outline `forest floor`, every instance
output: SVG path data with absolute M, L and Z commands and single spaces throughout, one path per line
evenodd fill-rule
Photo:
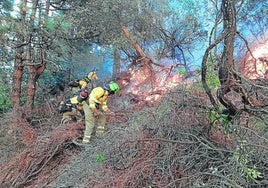
M 0 144 L 1 155 L 0 160 L 0 179 L 1 187 L 31 188 L 35 187 L 54 188 L 91 188 L 124 187 L 136 188 L 209 187 L 217 186 L 226 187 L 242 187 L 248 183 L 238 172 L 240 168 L 232 156 L 238 143 L 233 136 L 226 136 L 221 126 L 211 127 L 208 117 L 211 107 L 206 95 L 202 92 L 193 91 L 182 87 L 178 87 L 164 95 L 161 101 L 151 104 L 135 100 L 128 96 L 115 96 L 111 98 L 110 103 L 111 109 L 115 112 L 115 116 L 108 117 L 105 133 L 102 137 L 94 137 L 91 143 L 86 145 L 77 144 L 83 135 L 84 128 L 83 121 L 76 122 L 64 125 L 60 124 L 61 115 L 52 106 L 45 106 L 37 109 L 30 115 L 22 111 L 6 113 L 1 116 L 0 127 L 1 131 Z M 260 164 L 267 165 L 267 154 L 267 148 L 262 148 L 257 151 L 264 154 L 260 155 Z M 259 187 L 265 187 L 265 182 L 268 178 L 265 174 Z M 252 136 L 252 139 L 258 139 L 259 144 L 265 143 L 261 137 Z M 230 178 L 225 179 L 224 174 L 229 174 Z M 267 170 L 260 168 L 263 175 Z

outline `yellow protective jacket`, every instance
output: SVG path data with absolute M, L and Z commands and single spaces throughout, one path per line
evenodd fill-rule
M 97 87 L 93 89 L 90 94 L 87 100 L 88 100 L 89 106 L 92 110 L 96 109 L 96 103 L 100 105 L 101 108 L 102 106 L 103 111 L 107 112 L 108 110 L 109 112 L 109 109 L 107 105 L 107 103 L 109 92 L 105 90 L 101 87 Z
M 88 83 L 86 80 L 82 79 L 80 80 L 79 80 L 78 84 L 79 82 L 79 88 L 81 89 L 85 89 Z
M 86 88 L 88 83 L 85 79 L 82 79 L 78 81 L 78 84 L 80 84 L 76 87 L 71 87 L 71 90 L 73 94 L 74 94 L 81 89 L 85 89 Z
M 101 108 L 102 108 L 104 112 L 108 112 L 109 110 L 107 103 L 109 92 L 105 90 L 101 87 L 95 87 L 91 92 L 88 98 L 84 101 L 82 102 L 87 102 L 92 110 L 95 110 L 96 108 L 96 104 L 99 104 Z M 78 96 L 74 96 L 76 97 L 72 97 L 70 100 L 72 104 L 78 104 Z
M 85 89 L 88 85 L 88 84 L 94 80 L 98 80 L 98 77 L 96 72 L 94 71 L 90 72 L 87 76 L 88 77 L 80 80 L 78 80 L 78 82 L 79 86 L 76 87 L 72 87 L 71 89 L 72 93 L 74 93 L 81 89 Z
M 88 79 L 92 81 L 93 80 L 98 80 L 98 77 L 96 72 L 94 71 L 92 72 L 90 72 L 87 76 Z

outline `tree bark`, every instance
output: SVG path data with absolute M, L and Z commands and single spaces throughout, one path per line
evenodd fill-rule
M 27 53 L 27 62 L 28 62 L 27 66 L 27 70 L 29 75 L 27 87 L 27 94 L 26 99 L 27 97 L 26 108 L 31 111 L 34 107 L 35 96 L 36 90 L 36 83 L 38 79 L 45 69 L 46 67 L 45 56 L 45 52 L 43 48 L 43 46 L 38 44 L 34 45 L 31 43 L 32 41 L 29 42 Z M 34 30 L 34 23 L 36 20 L 37 10 L 38 0 L 34 0 L 32 3 L 32 12 L 30 18 L 30 25 L 33 26 L 30 30 Z M 39 8 L 38 15 L 39 15 L 38 19 L 39 23 L 39 27 L 41 27 L 45 23 L 42 19 L 47 16 L 49 7 L 46 7 L 45 12 L 44 14 L 41 9 L 42 8 Z M 43 43 L 41 36 L 38 40 L 41 43 Z M 29 36 L 31 41 L 32 36 Z M 36 57 L 39 56 L 36 54 L 40 54 L 40 57 Z M 48 4 L 45 5 L 48 6 Z
M 42 74 L 46 67 L 45 59 L 44 55 L 45 55 L 43 51 L 41 51 L 41 63 L 36 65 L 32 65 L 28 67 L 29 79 L 28 78 L 27 93 L 27 99 L 26 106 L 28 110 L 32 110 L 34 108 L 34 104 L 36 89 L 36 83 L 40 75 Z
M 24 36 L 17 36 L 18 42 L 18 48 L 16 49 L 16 53 L 14 65 L 13 80 L 13 87 L 11 97 L 11 105 L 14 111 L 15 109 L 15 111 L 19 108 L 21 101 L 20 99 L 22 90 L 21 88 L 22 84 L 22 79 L 24 71 L 24 65 L 23 50 L 21 49 L 23 45 L 22 45 L 24 40 Z M 20 10 L 21 16 L 21 24 L 24 25 L 26 20 L 26 14 L 27 8 L 26 10 L 27 0 L 21 0 L 20 4 L 21 4 Z
M 238 104 L 234 102 L 233 98 L 229 98 L 226 94 L 232 91 L 237 92 L 240 96 L 240 104 L 249 105 L 253 107 L 262 105 L 257 99 L 249 95 L 249 93 L 245 87 L 241 82 L 241 78 L 237 74 L 235 70 L 234 61 L 234 48 L 235 38 L 237 33 L 236 22 L 236 17 L 235 0 L 222 0 L 222 8 L 224 23 L 223 21 L 224 32 L 228 32 L 224 40 L 224 46 L 220 64 L 219 65 L 219 78 L 221 85 L 218 91 L 218 96 L 219 100 L 228 110 L 230 115 L 236 115 L 240 110 Z
M 224 30 L 228 32 L 228 34 L 224 39 L 224 46 L 221 63 L 219 66 L 219 77 L 221 84 L 224 84 L 229 80 L 233 79 L 234 73 L 233 75 L 234 63 L 234 55 L 233 57 L 234 49 L 234 44 L 236 33 L 236 17 L 235 4 L 233 0 L 224 0 L 222 1 L 222 5 L 224 24 Z
M 233 57 L 234 49 L 234 44 L 236 33 L 236 15 L 235 4 L 234 0 L 222 0 L 222 4 L 223 20 L 224 20 L 223 25 L 224 29 L 228 34 L 225 36 L 224 41 L 224 47 L 221 59 L 221 63 L 219 65 L 219 79 L 221 84 L 221 88 L 220 88 L 218 93 L 220 102 L 233 114 L 235 114 L 237 110 L 237 107 L 229 100 L 224 95 L 231 91 L 230 90 L 231 84 L 232 86 L 235 81 L 236 83 L 236 79 L 233 72 L 234 68 L 234 55 Z
M 12 105 L 12 107 L 15 111 L 20 105 L 21 87 L 22 83 L 23 70 L 24 66 L 23 63 L 22 54 L 18 52 L 18 53 L 15 58 L 14 68 L 13 77 L 13 89 L 11 97 Z

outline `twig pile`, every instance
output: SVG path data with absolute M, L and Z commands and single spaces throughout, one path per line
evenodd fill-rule
M 27 187 L 28 183 L 36 182 L 36 186 L 44 184 L 51 180 L 55 179 L 56 174 L 52 173 L 58 169 L 59 165 L 67 162 L 68 156 L 71 157 L 70 151 L 77 152 L 77 148 L 72 144 L 71 140 L 81 135 L 81 132 L 84 128 L 84 126 L 77 124 L 70 124 L 65 126 L 59 127 L 50 134 L 43 136 L 37 138 L 36 142 L 28 145 L 20 152 L 16 155 L 11 158 L 7 163 L 1 165 L 0 185 L 8 187 Z M 42 172 L 44 176 L 42 183 L 42 178 L 39 174 Z M 40 179 L 35 179 L 38 177 Z

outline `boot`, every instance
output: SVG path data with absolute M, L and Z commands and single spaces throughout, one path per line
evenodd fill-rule
M 62 118 L 61 123 L 62 124 L 67 124 L 71 122 L 72 120 L 72 118 L 68 117 L 70 118 Z
M 82 143 L 86 144 L 90 143 L 90 137 L 92 136 L 84 136 Z

